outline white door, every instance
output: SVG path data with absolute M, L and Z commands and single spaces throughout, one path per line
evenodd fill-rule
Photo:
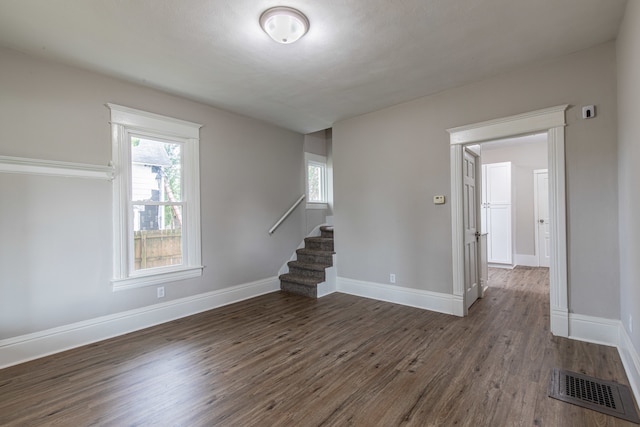
M 488 262 L 512 265 L 512 216 L 511 193 L 511 162 L 483 164 L 483 193 L 482 214 L 483 232 L 487 233 Z
M 534 187 L 536 210 L 535 214 L 536 228 L 536 252 L 538 259 L 538 265 L 542 267 L 550 267 L 550 234 L 549 211 L 548 182 L 548 175 L 547 170 L 536 170 L 534 173 Z
M 463 184 L 463 217 L 464 235 L 465 297 L 466 307 L 468 308 L 478 299 L 480 288 L 479 284 L 478 263 L 478 237 L 477 204 L 478 202 L 476 192 L 476 166 L 478 158 L 472 153 L 465 149 L 464 157 L 463 172 L 464 177 Z
M 488 261 L 492 263 L 512 264 L 511 236 L 511 205 L 489 205 L 487 212 L 488 234 Z

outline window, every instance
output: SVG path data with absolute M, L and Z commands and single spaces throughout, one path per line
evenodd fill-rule
M 306 192 L 307 202 L 307 208 L 327 209 L 327 167 L 326 165 L 327 161 L 326 157 L 321 156 L 309 153 L 305 153 L 307 190 Z
M 114 290 L 133 288 L 200 276 L 202 272 L 200 246 L 199 170 L 199 131 L 200 125 L 108 103 L 111 113 L 113 161 L 116 172 L 114 180 L 114 277 L 112 281 Z

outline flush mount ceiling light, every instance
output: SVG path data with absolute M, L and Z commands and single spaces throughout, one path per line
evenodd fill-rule
M 264 31 L 276 42 L 284 44 L 289 44 L 295 42 L 305 34 L 309 28 L 309 21 L 306 16 L 296 9 L 280 6 L 268 9 L 260 16 L 260 24 Z

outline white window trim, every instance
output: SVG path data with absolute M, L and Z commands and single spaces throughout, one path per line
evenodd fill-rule
M 199 130 L 203 125 L 113 104 L 107 104 L 111 111 L 112 149 L 112 163 L 116 173 L 113 182 L 113 274 L 112 285 L 114 291 L 136 288 L 202 276 L 203 265 L 201 261 L 199 163 Z M 183 144 L 183 183 L 184 187 L 183 200 L 185 202 L 183 236 L 183 265 L 145 269 L 141 271 L 131 271 L 131 258 L 129 242 L 129 233 L 133 226 L 133 220 L 128 208 L 131 190 L 130 181 L 131 173 L 129 133 L 173 140 Z
M 328 209 L 328 187 L 327 157 L 310 153 L 305 152 L 305 183 L 306 205 L 306 209 Z M 308 167 L 310 163 L 320 164 L 324 166 L 324 182 L 323 184 L 324 202 L 318 202 L 310 201 L 309 193 L 308 176 Z

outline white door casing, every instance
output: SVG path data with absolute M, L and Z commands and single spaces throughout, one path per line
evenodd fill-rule
M 479 297 L 481 287 L 479 283 L 478 256 L 478 238 L 479 234 L 478 225 L 478 213 L 477 208 L 478 204 L 476 187 L 478 158 L 475 154 L 465 149 L 463 161 L 463 206 L 464 216 L 463 220 L 464 232 L 464 251 L 465 302 L 467 310 Z
M 562 105 L 507 117 L 448 129 L 450 136 L 451 209 L 452 225 L 453 314 L 464 316 L 468 313 L 465 303 L 464 280 L 464 253 L 462 180 L 463 156 L 464 146 L 503 138 L 546 132 L 548 139 L 550 241 L 550 291 L 551 331 L 554 335 L 567 337 L 569 332 L 568 323 L 567 259 L 566 236 L 565 143 L 564 137 L 565 113 L 568 105 Z
M 535 214 L 535 228 L 536 232 L 535 239 L 535 251 L 538 261 L 540 267 L 550 267 L 550 223 L 549 218 L 548 173 L 546 169 L 542 170 L 534 170 L 534 192 Z
M 479 291 L 480 293 L 479 297 L 481 298 L 485 296 L 485 293 L 488 287 L 488 275 L 487 242 L 487 233 L 481 233 L 479 240 L 479 247 L 478 245 L 479 257 L 478 256 L 479 267 L 480 285 L 481 287 Z

